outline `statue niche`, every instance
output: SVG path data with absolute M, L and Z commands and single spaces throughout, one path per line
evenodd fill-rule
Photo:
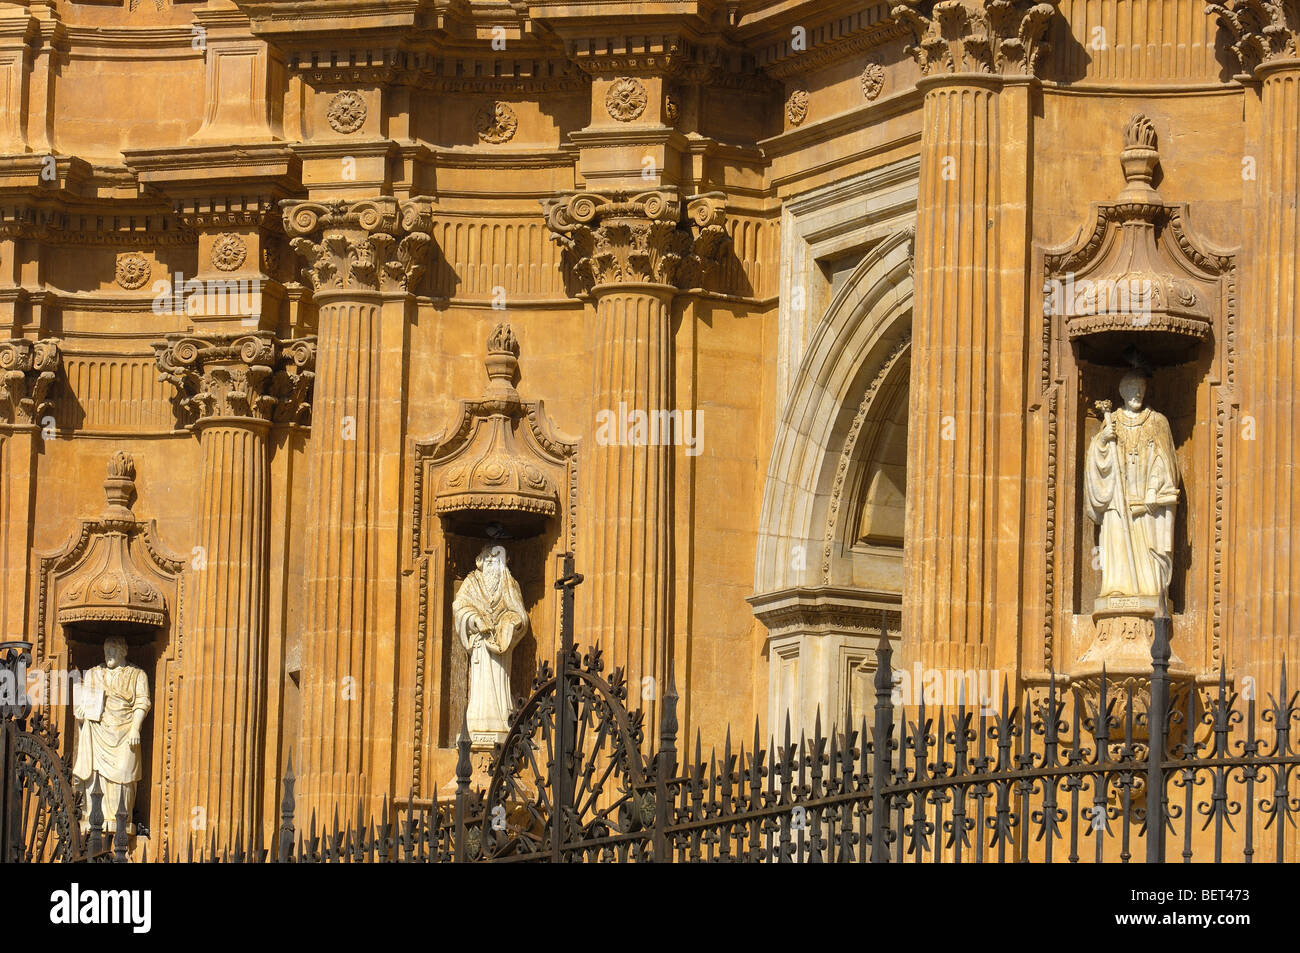
M 1170 673 L 1178 692 L 1220 656 L 1219 605 L 1223 590 L 1220 566 L 1224 504 L 1223 456 L 1215 451 L 1230 420 L 1235 262 L 1231 253 L 1215 249 L 1188 231 L 1186 206 L 1166 204 L 1154 187 L 1160 160 L 1155 122 L 1139 113 L 1125 124 L 1120 161 L 1126 184 L 1114 202 L 1095 205 L 1093 229 L 1045 255 L 1045 343 L 1044 384 L 1052 468 L 1059 454 L 1074 473 L 1073 480 L 1049 479 L 1049 531 L 1072 527 L 1074 550 L 1061 557 L 1055 535 L 1048 539 L 1046 671 L 1065 675 L 1088 702 L 1095 702 L 1104 669 L 1112 698 L 1132 688 L 1140 716 L 1149 696 L 1154 619 L 1169 617 L 1172 627 Z M 1189 540 L 1207 540 L 1206 523 L 1213 529 L 1212 545 L 1193 551 Z M 1073 593 L 1058 617 L 1053 598 Z M 1057 573 L 1071 572 L 1074 585 L 1062 585 Z M 1154 388 L 1160 410 L 1148 403 L 1148 388 Z
M 459 421 L 442 435 L 416 444 L 414 557 L 417 569 L 441 598 L 422 605 L 421 638 L 433 643 L 424 649 L 432 661 L 434 696 L 427 699 L 422 676 L 417 674 L 415 787 L 420 787 L 420 762 L 453 745 L 463 730 L 467 730 L 479 765 L 496 742 L 504 739 L 515 696 L 526 693 L 539 653 L 550 653 L 553 646 L 537 644 L 543 633 L 550 637 L 554 612 L 548 584 L 560 556 L 573 548 L 576 531 L 576 440 L 552 429 L 541 400 L 524 401 L 517 390 L 519 345 L 509 324 L 499 324 L 488 338 L 485 366 L 489 383 L 481 400 L 462 400 Z M 425 733 L 426 713 L 433 730 Z
M 472 746 L 491 746 L 505 739 L 513 703 L 511 692 L 511 656 L 515 646 L 528 629 L 528 618 L 518 583 L 507 567 L 506 549 L 500 545 L 486 545 L 476 558 L 476 567 L 462 583 L 453 602 L 453 624 L 461 645 L 468 655 L 468 685 L 465 720 Z
M 142 776 L 140 751 L 142 725 L 152 706 L 147 677 L 141 668 L 127 663 L 127 644 L 124 638 L 113 636 L 104 641 L 104 662 L 86 671 L 73 705 L 76 728 L 73 779 L 84 795 L 81 824 L 83 832 L 90 831 L 92 806 L 91 792 L 97 789 L 102 795 L 101 807 L 105 831 L 116 832 L 119 808 L 130 818 L 134 807 L 137 785 Z M 128 821 L 127 834 L 135 834 L 135 824 Z
M 75 782 L 88 793 L 98 779 L 106 830 L 114 832 L 119 799 L 125 795 L 130 834 L 136 834 L 137 820 L 151 829 L 161 824 L 159 795 L 168 775 L 167 748 L 146 723 L 155 695 L 165 696 L 172 683 L 169 677 L 181 602 L 183 561 L 161 545 L 154 522 L 137 520 L 134 513 L 136 466 L 131 454 L 118 450 L 109 459 L 104 486 L 107 504 L 100 518 L 82 520 L 67 547 L 40 557 L 37 618 L 39 666 L 51 676 L 49 704 L 63 707 L 66 735 L 73 743 Z M 82 672 L 78 685 L 55 685 L 54 675 L 71 671 Z M 90 800 L 86 797 L 82 826 L 89 827 Z

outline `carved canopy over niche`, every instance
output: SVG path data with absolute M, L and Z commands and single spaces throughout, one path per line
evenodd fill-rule
M 49 656 L 52 621 L 67 627 L 100 627 L 107 623 L 131 639 L 154 640 L 175 621 L 172 616 L 177 607 L 183 560 L 163 547 L 158 539 L 155 521 L 139 522 L 131 509 L 135 494 L 135 465 L 131 455 L 119 450 L 110 459 L 104 485 L 107 501 L 101 517 L 82 520 L 78 531 L 62 551 L 44 556 L 41 560 L 38 597 L 38 660 Z
M 1159 161 L 1155 124 L 1143 114 L 1133 116 L 1124 129 L 1124 146 L 1120 158 L 1127 183 L 1115 202 L 1095 205 L 1093 227 L 1067 244 L 1048 250 L 1045 259 L 1044 314 L 1061 316 L 1070 341 L 1078 341 L 1082 358 L 1106 366 L 1132 363 L 1134 348 L 1146 360 L 1159 365 L 1189 361 L 1201 342 L 1211 338 L 1226 291 L 1225 277 L 1233 268 L 1233 256 L 1193 237 L 1186 226 L 1187 206 L 1166 204 L 1152 184 Z
M 447 432 L 416 444 L 414 559 L 433 535 L 427 521 L 436 515 L 457 534 L 490 538 L 525 538 L 539 534 L 561 513 L 568 523 L 561 531 L 570 552 L 576 540 L 576 440 L 552 428 L 541 401 L 523 401 L 516 388 L 519 346 L 509 325 L 500 324 L 489 338 L 485 364 L 490 382 L 482 399 L 462 401 L 459 421 Z M 561 493 L 568 503 L 561 506 Z

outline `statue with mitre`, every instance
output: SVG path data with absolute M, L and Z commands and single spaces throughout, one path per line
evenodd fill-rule
M 1172 575 L 1173 526 L 1179 497 L 1179 472 L 1171 431 L 1166 417 L 1144 404 L 1147 383 L 1145 375 L 1132 370 L 1118 384 L 1123 406 L 1112 412 L 1108 401 L 1097 404 L 1103 412 L 1103 424 L 1088 448 L 1085 473 L 1085 514 L 1100 526 L 1098 542 L 1101 567 L 1101 583 L 1098 593 L 1098 608 L 1128 605 L 1156 609 L 1156 614 L 1167 615 L 1166 595 Z

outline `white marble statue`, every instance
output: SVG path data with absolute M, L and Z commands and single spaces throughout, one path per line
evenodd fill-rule
M 1179 494 L 1179 471 L 1169 424 L 1163 415 L 1143 405 L 1147 381 L 1140 373 L 1130 372 L 1123 377 L 1118 387 L 1124 406 L 1112 412 L 1107 401 L 1098 405 L 1104 412 L 1103 426 L 1088 447 L 1085 476 L 1085 513 L 1100 526 L 1099 542 L 1102 579 L 1097 601 L 1137 597 L 1142 605 L 1162 609 L 1172 573 L 1173 526 Z
M 142 724 L 151 707 L 147 677 L 141 668 L 126 663 L 127 649 L 125 640 L 113 636 L 104 642 L 104 664 L 95 666 L 85 673 L 74 697 L 74 714 L 76 721 L 76 745 L 73 769 L 74 780 L 86 793 L 82 822 L 83 830 L 88 830 L 91 807 L 90 792 L 97 774 L 103 796 L 101 804 L 106 830 L 116 831 L 116 813 L 123 793 L 128 818 L 133 809 L 137 784 L 141 776 L 140 744 Z
M 485 744 L 500 740 L 507 730 L 512 706 L 510 675 L 512 649 L 527 631 L 528 618 L 517 582 L 507 568 L 505 549 L 499 545 L 487 545 L 476 556 L 477 568 L 466 577 L 453 602 L 454 628 L 461 643 L 469 655 L 467 721 L 472 743 Z

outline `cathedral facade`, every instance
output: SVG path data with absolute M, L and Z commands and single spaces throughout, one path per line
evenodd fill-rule
M 681 738 L 802 729 L 869 707 L 878 632 L 895 641 L 905 685 L 970 684 L 1034 692 L 1054 676 L 1086 688 L 1102 669 L 1141 681 L 1153 618 L 1172 620 L 1172 672 L 1186 684 L 1275 685 L 1300 620 L 1300 581 L 1293 572 L 1300 431 L 1293 395 L 1300 344 L 1300 9 L 1288 0 L 738 0 L 24 0 L 0 4 L 0 608 L 5 639 L 30 641 L 50 710 L 72 740 L 83 715 L 55 692 L 118 639 L 148 686 L 136 752 L 134 819 L 158 845 L 274 827 L 281 778 L 292 759 L 300 817 L 439 795 L 455 775 L 456 739 L 471 717 L 477 626 L 462 622 L 456 598 L 490 542 L 519 586 L 507 665 L 482 677 L 520 697 L 559 641 L 558 578 L 566 552 L 585 578 L 576 595 L 575 639 L 627 670 L 633 698 L 653 718 L 670 676 L 680 694 Z

